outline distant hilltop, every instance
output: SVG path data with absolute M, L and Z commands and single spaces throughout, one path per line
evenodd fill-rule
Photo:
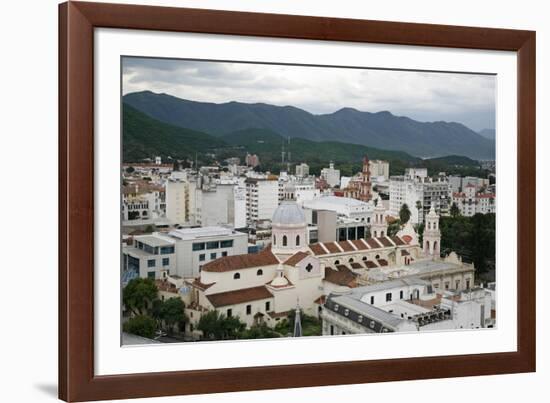
M 479 160 L 489 160 L 495 158 L 495 141 L 480 134 L 459 123 L 453 122 L 421 122 L 384 111 L 375 113 L 359 111 L 352 108 L 343 108 L 333 113 L 316 115 L 292 106 L 277 106 L 264 103 L 248 104 L 234 101 L 220 104 L 193 101 L 182 99 L 169 95 L 144 91 L 125 95 L 122 100 L 127 104 L 155 119 L 178 127 L 203 132 L 219 139 L 234 132 L 253 128 L 270 130 L 284 137 L 299 138 L 314 141 L 336 141 L 346 143 L 365 145 L 380 149 L 403 151 L 416 157 L 432 157 L 452 155 L 460 155 Z

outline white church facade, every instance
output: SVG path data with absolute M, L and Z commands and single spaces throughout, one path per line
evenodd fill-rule
M 343 288 L 352 289 L 400 279 L 404 281 L 422 281 L 436 289 L 460 291 L 474 287 L 474 265 L 463 263 L 454 253 L 444 259 L 439 256 L 440 245 L 439 218 L 435 212 L 428 214 L 423 244 L 419 244 L 418 236 L 410 223 L 394 236 L 388 237 L 382 202 L 375 209 L 375 215 L 380 214 L 380 220 L 374 219 L 370 238 L 337 242 L 309 243 L 307 223 L 302 209 L 294 201 L 283 201 L 273 214 L 271 245 L 259 253 L 226 256 L 204 264 L 196 278 L 176 279 L 167 278 L 158 281 L 160 293 L 167 298 L 176 293 L 184 300 L 189 321 L 186 332 L 189 336 L 200 338 L 200 333 L 195 329 L 202 314 L 214 309 L 227 316 L 236 316 L 249 327 L 260 322 L 273 327 L 299 305 L 305 314 L 321 317 L 325 302 L 334 300 L 330 295 Z

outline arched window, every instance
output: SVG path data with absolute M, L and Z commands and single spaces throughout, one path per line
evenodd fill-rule
M 296 237 L 296 246 L 300 246 L 300 237 L 298 234 Z
M 262 269 L 258 269 L 257 272 L 257 276 L 259 276 L 263 275 L 263 270 Z
M 354 261 L 354 259 L 353 258 L 349 258 L 348 262 L 351 263 L 355 262 Z
M 283 241 L 283 246 L 287 246 L 287 237 L 285 234 L 283 237 L 282 243 Z
M 235 279 L 240 279 L 240 273 L 235 273 L 233 277 Z
M 367 261 L 367 257 L 365 255 L 362 259 L 363 261 Z
M 380 255 L 378 253 L 375 257 L 376 259 L 380 259 Z
M 276 245 L 276 235 L 273 235 L 273 244 Z
M 384 237 L 384 231 L 381 231 L 381 232 L 380 236 L 383 237 Z
M 312 271 L 313 267 L 314 266 L 310 263 L 308 263 L 306 267 L 305 268 L 305 269 L 308 273 Z
M 336 265 L 340 264 L 340 262 L 341 261 L 337 260 L 333 263 Z

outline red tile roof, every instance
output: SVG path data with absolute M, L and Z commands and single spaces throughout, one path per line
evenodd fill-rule
M 341 253 L 341 251 L 338 247 L 335 242 L 326 242 L 328 243 L 323 243 L 327 250 L 331 253 Z
M 388 264 L 387 260 L 383 259 L 379 259 L 377 260 L 380 266 L 387 266 Z
M 300 251 L 293 255 L 284 262 L 284 264 L 291 266 L 294 266 L 300 262 L 310 254 Z
M 396 245 L 401 246 L 405 245 L 405 243 L 402 239 L 397 236 L 392 236 L 391 239 Z
M 379 266 L 374 262 L 369 260 L 367 261 L 365 261 L 365 263 L 366 267 L 370 269 L 371 268 L 375 268 Z
M 355 287 L 356 285 L 355 278 L 356 280 L 356 275 L 352 272 L 350 270 L 346 271 L 342 270 L 343 271 L 335 270 L 329 267 L 325 267 L 325 275 L 324 280 L 334 284 L 339 285 L 351 287 Z
M 272 252 L 270 248 L 267 248 L 256 254 L 245 254 L 222 257 L 204 265 L 201 270 L 209 272 L 225 272 L 254 267 L 268 266 L 278 264 L 279 262 Z
M 362 269 L 363 267 L 360 263 L 356 262 L 353 262 L 349 265 L 354 269 Z
M 191 284 L 193 286 L 203 291 L 209 288 L 215 284 L 215 283 L 206 284 L 201 282 L 200 279 L 196 278 Z
M 401 256 L 408 256 L 411 254 L 406 250 L 401 250 Z
M 373 238 L 366 238 L 368 239 L 365 239 L 370 248 L 379 248 L 381 247 L 379 243 Z
M 338 242 L 338 244 L 345 252 L 354 251 L 356 251 L 355 250 L 351 244 L 350 245 L 349 241 L 342 241 Z
M 366 250 L 370 248 L 362 241 L 364 240 L 359 239 L 357 240 L 353 240 L 351 241 L 355 247 L 359 250 Z
M 375 238 L 385 247 L 390 247 L 394 246 L 392 242 L 386 237 L 378 237 L 380 238 Z
M 309 247 L 315 255 L 322 255 L 327 254 L 327 253 L 321 245 L 322 244 L 316 243 L 314 244 L 310 244 Z
M 208 295 L 206 297 L 214 307 L 219 307 L 238 304 L 248 302 L 272 298 L 271 292 L 264 286 L 250 288 L 237 290 Z

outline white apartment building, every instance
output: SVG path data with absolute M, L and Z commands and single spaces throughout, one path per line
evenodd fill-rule
M 194 204 L 196 208 L 191 210 L 191 214 L 194 218 L 193 223 L 197 225 L 206 226 L 229 226 L 235 228 L 242 228 L 246 227 L 246 189 L 244 185 L 229 183 L 221 183 L 200 189 L 196 189 L 194 193 Z
M 377 181 L 387 181 L 389 178 L 389 162 L 381 160 L 369 160 L 369 169 L 371 174 L 371 178 Z
M 464 187 L 464 192 L 456 192 L 452 194 L 452 203 L 456 204 L 459 210 L 461 215 L 470 217 L 478 213 L 482 214 L 495 213 L 496 211 L 496 198 L 494 193 L 478 193 L 476 190 L 476 186 L 472 184 L 469 184 Z
M 319 197 L 320 197 L 321 191 L 315 187 L 315 181 L 299 180 L 292 180 L 285 183 L 282 192 L 283 190 L 282 200 L 295 200 L 299 205 L 306 201 L 312 200 Z
M 258 178 L 249 177 L 245 180 L 246 192 L 247 222 L 249 223 L 261 220 L 270 220 L 278 206 L 279 202 L 279 183 L 276 177 Z
M 340 182 L 340 170 L 334 168 L 334 165 L 331 161 L 328 168 L 323 168 L 320 175 L 327 183 L 329 186 L 333 187 L 339 184 Z
M 318 197 L 311 200 L 304 201 L 302 205 L 304 209 L 315 210 L 327 210 L 336 212 L 338 215 L 361 222 L 370 223 L 374 207 L 372 202 L 365 202 L 352 198 L 333 196 L 321 196 L 323 197 Z
M 135 236 L 132 245 L 123 245 L 123 264 L 124 271 L 132 271 L 144 278 L 162 279 L 164 272 L 172 276 L 176 275 L 185 278 L 198 276 L 202 265 L 222 257 L 244 254 L 248 251 L 248 239 L 247 234 L 223 227 L 212 226 L 208 227 L 177 229 L 167 233 L 154 233 L 150 235 Z
M 166 208 L 165 201 L 165 191 L 162 186 L 143 182 L 139 183 L 132 183 L 123 187 L 122 192 L 122 220 L 128 222 L 134 222 L 143 221 L 147 222 L 152 219 L 156 219 L 164 216 Z
M 309 167 L 306 163 L 302 163 L 298 165 L 296 165 L 295 172 L 296 176 L 301 177 L 305 177 L 309 176 Z
M 446 215 L 449 211 L 451 199 L 449 189 L 449 183 L 443 175 L 436 178 L 428 178 L 426 168 L 411 168 L 406 170 L 405 175 L 401 176 L 391 176 L 389 181 L 390 203 L 390 214 L 398 217 L 402 204 L 407 204 L 411 213 L 410 221 L 414 224 L 419 224 L 424 222 L 424 218 L 433 204 L 437 213 L 441 215 Z
M 175 171 L 166 183 L 166 217 L 171 223 L 183 225 L 190 222 L 190 186 L 187 176 L 184 172 L 179 172 Z

